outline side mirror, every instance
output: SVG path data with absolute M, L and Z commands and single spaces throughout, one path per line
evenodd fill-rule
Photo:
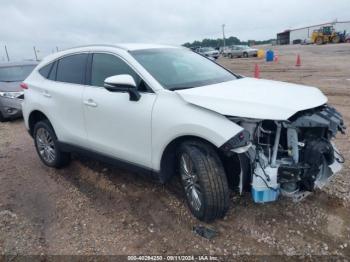
M 109 77 L 104 80 L 104 86 L 108 91 L 113 92 L 128 92 L 130 97 L 131 102 L 132 101 L 137 101 L 139 100 L 141 96 L 137 89 L 137 87 L 134 79 L 131 75 L 125 74 L 121 74 L 123 75 L 117 75 Z

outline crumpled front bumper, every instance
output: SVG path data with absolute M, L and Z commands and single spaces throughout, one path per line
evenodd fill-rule
M 318 177 L 315 182 L 315 188 L 317 188 L 321 189 L 326 185 L 328 184 L 330 179 L 338 173 L 342 168 L 342 162 L 344 162 L 343 156 L 340 155 L 334 143 L 332 143 L 332 145 L 334 149 L 334 155 L 335 161 L 330 165 L 328 165 L 324 164 L 322 168 Z
M 314 185 L 314 189 L 321 189 L 327 185 L 333 177 L 335 177 L 341 170 L 343 166 L 342 164 L 344 160 L 343 156 L 338 153 L 339 152 L 333 142 L 332 145 L 334 149 L 334 156 L 335 160 L 331 165 L 327 165 L 325 162 L 323 166 L 322 166 L 318 176 L 315 181 Z M 309 195 L 313 193 L 309 191 L 301 191 L 290 195 L 282 192 L 282 195 L 289 197 L 291 197 L 294 202 L 298 202 L 302 200 Z

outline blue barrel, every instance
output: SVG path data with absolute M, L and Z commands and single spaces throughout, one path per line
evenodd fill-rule
M 268 50 L 266 53 L 266 62 L 273 62 L 274 60 L 274 52 L 272 50 Z

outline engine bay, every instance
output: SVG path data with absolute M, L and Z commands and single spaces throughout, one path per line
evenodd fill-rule
M 298 112 L 286 121 L 263 120 L 247 119 L 241 120 L 237 118 L 230 119 L 242 126 L 245 130 L 249 132 L 250 137 L 251 147 L 243 153 L 249 158 L 250 162 L 251 190 L 254 201 L 259 203 L 266 202 L 275 201 L 280 194 L 291 197 L 296 201 L 301 200 L 316 188 L 322 188 L 328 181 L 330 177 L 341 169 L 341 165 L 344 161 L 343 157 L 336 148 L 332 140 L 338 132 L 345 133 L 345 128 L 344 123 L 341 115 L 335 109 L 328 105 Z M 248 175 L 241 172 L 241 176 L 246 176 Z M 242 184 L 240 190 L 242 192 Z

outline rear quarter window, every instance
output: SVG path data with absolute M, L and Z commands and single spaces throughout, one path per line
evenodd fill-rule
M 52 67 L 52 64 L 54 63 L 51 63 L 43 67 L 39 70 L 39 72 L 43 77 L 48 78 L 50 71 Z

